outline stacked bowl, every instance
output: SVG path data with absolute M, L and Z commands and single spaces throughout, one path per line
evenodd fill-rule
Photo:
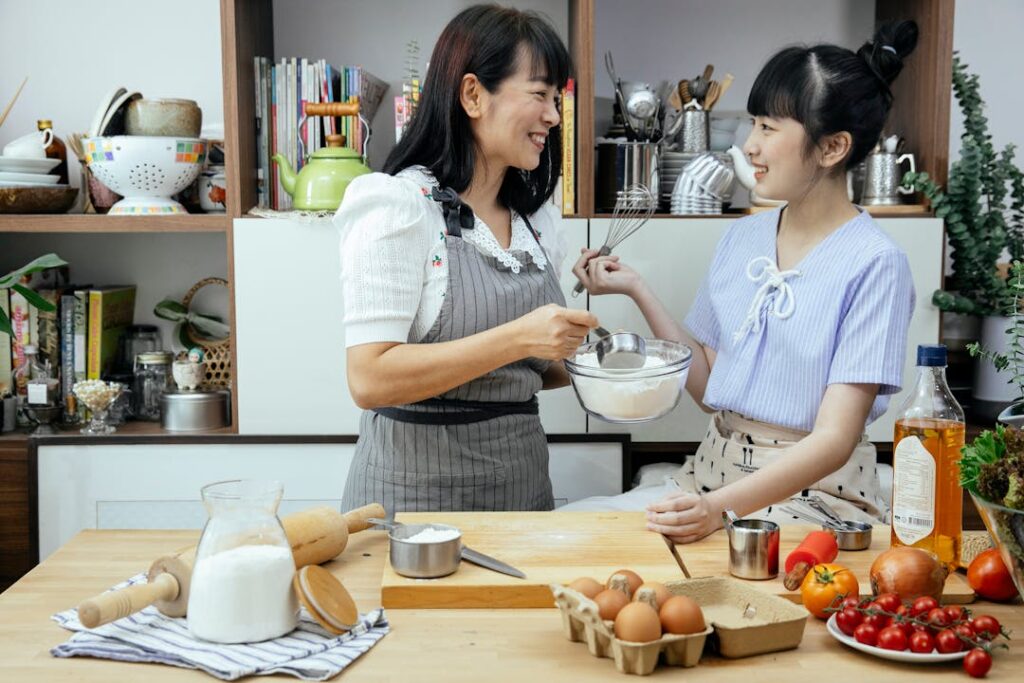
M 721 214 L 724 201 L 730 197 L 735 175 L 729 155 L 708 152 L 697 155 L 685 164 L 677 174 L 670 198 L 670 212 L 674 215 L 700 215 Z
M 28 134 L 8 143 L 0 156 L 0 213 L 64 213 L 72 205 L 78 191 L 68 185 L 59 183 L 60 175 L 51 173 L 60 162 L 58 158 L 47 158 L 46 149 L 52 142 L 53 131 L 49 129 Z

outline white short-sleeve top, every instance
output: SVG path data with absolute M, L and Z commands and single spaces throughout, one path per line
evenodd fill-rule
M 829 234 L 792 269 L 780 272 L 777 267 L 777 230 L 781 209 L 759 213 L 736 221 L 721 240 L 685 324 L 699 342 L 717 351 L 703 401 L 709 407 L 737 412 L 749 418 L 804 431 L 812 430 L 827 385 L 838 383 L 880 384 L 880 390 L 869 414 L 869 423 L 885 412 L 890 394 L 900 391 L 908 331 L 916 297 L 906 255 L 865 211 Z
M 349 185 L 333 221 L 341 233 L 341 271 L 346 347 L 375 342 L 416 343 L 424 337 L 438 316 L 448 287 L 448 263 L 446 227 L 441 205 L 428 196 L 437 182 L 424 167 L 411 167 L 394 176 L 382 173 L 373 173 L 358 177 Z M 557 208 L 549 202 L 528 219 L 539 236 L 539 245 L 521 216 L 512 211 L 512 231 L 509 249 L 502 248 L 487 225 L 477 217 L 474 229 L 463 231 L 462 238 L 483 253 L 494 257 L 497 264 L 517 274 L 524 267 L 526 254 L 541 269 L 553 267 L 560 271 L 565 257 L 566 245 Z

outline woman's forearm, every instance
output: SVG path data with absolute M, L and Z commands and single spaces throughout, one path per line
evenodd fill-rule
M 516 339 L 511 322 L 497 327 L 453 341 L 421 344 L 383 344 L 388 348 L 381 353 L 379 344 L 369 344 L 348 349 L 348 381 L 350 391 L 357 405 L 364 409 L 407 404 L 435 397 L 526 356 Z
M 701 409 L 710 412 L 703 404 L 703 399 L 710 373 L 710 364 L 702 344 L 685 330 L 642 279 L 635 290 L 631 295 L 643 315 L 655 337 L 685 344 L 691 348 L 693 353 L 686 384 L 687 391 Z

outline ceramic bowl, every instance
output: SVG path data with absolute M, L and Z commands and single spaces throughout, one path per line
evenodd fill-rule
M 184 99 L 143 99 L 135 99 L 128 103 L 125 116 L 125 127 L 127 135 L 146 136 L 165 136 L 195 138 L 199 137 L 202 126 L 202 111 L 195 101 Z
M 223 167 L 212 167 L 200 175 L 198 182 L 198 198 L 201 209 L 209 213 L 223 213 L 226 209 L 227 188 L 226 183 L 226 178 Z
M 16 187 L 0 187 L 0 214 L 17 214 L 42 213 L 57 214 L 66 213 L 74 203 L 78 193 L 78 189 L 64 185 L 54 185 L 50 186 Z

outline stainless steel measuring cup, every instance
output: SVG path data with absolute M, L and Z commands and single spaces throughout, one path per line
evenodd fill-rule
M 732 575 L 744 579 L 762 580 L 775 578 L 778 574 L 780 530 L 779 526 L 772 521 L 751 519 L 738 519 L 730 509 L 723 512 L 723 520 L 729 541 L 729 570 Z
M 646 343 L 643 337 L 637 334 L 628 332 L 618 332 L 612 333 L 602 327 L 598 327 L 594 330 L 600 337 L 596 347 L 599 367 L 603 369 L 638 369 L 644 366 L 646 358 Z
M 412 578 L 437 578 L 454 573 L 459 567 L 462 556 L 462 538 L 460 530 L 452 526 L 440 524 L 407 524 L 378 519 L 370 517 L 369 522 L 386 526 L 389 531 L 389 558 L 393 570 L 400 575 Z M 459 534 L 451 539 L 433 542 L 410 542 L 406 540 L 427 529 L 453 531 Z

